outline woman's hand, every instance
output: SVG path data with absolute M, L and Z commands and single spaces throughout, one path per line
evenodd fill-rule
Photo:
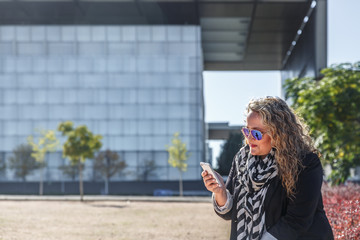
M 221 182 L 221 185 L 224 187 L 220 187 L 218 183 L 217 183 L 215 178 L 205 170 L 205 171 L 202 172 L 201 175 L 203 178 L 204 184 L 207 189 L 208 190 L 214 193 L 220 193 L 220 192 L 225 190 L 225 185 L 222 178 L 218 173 L 214 171 L 215 175 L 216 173 L 218 178 Z
M 227 200 L 227 197 L 225 185 L 222 177 L 218 173 L 214 171 L 215 174 L 217 174 L 217 178 L 220 180 L 221 184 L 222 187 L 220 187 L 215 178 L 205 170 L 205 171 L 202 172 L 201 175 L 203 178 L 204 183 L 207 190 L 214 193 L 214 196 L 217 203 L 219 207 L 224 206 Z

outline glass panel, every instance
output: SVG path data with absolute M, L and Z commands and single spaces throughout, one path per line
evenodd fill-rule
M 112 119 L 119 119 L 123 118 L 124 113 L 123 112 L 123 106 L 109 105 L 108 104 L 109 114 L 109 118 Z
M 30 41 L 30 27 L 26 26 L 17 26 L 15 27 L 16 35 L 16 39 L 19 41 Z
M 137 85 L 137 77 L 135 74 L 131 74 L 125 73 L 123 74 L 110 74 L 109 77 L 109 86 L 110 88 L 125 87 L 136 87 Z
M 34 58 L 32 61 L 33 69 L 31 69 L 35 72 L 42 73 L 46 72 L 46 60 L 41 58 Z
M 141 89 L 137 91 L 139 92 L 138 96 L 138 102 L 141 103 L 147 103 L 152 101 L 153 95 L 151 90 Z
M 16 71 L 20 73 L 29 72 L 30 72 L 32 68 L 31 64 L 32 66 L 32 59 L 30 58 L 20 58 L 16 60 Z
M 156 72 L 161 72 L 165 73 L 167 70 L 167 65 L 166 67 L 167 60 L 164 58 L 157 58 L 153 60 L 153 70 L 151 71 Z
M 118 56 L 123 54 L 130 55 L 136 54 L 137 50 L 137 44 L 135 43 L 131 43 L 126 42 L 122 43 L 111 43 L 107 44 L 108 51 L 109 55 L 116 55 Z
M 62 95 L 63 95 L 61 90 L 48 90 L 47 102 L 50 103 L 60 103 L 64 102 L 62 101 L 63 99 Z
M 28 103 L 32 101 L 32 96 L 31 91 L 27 90 L 18 90 L 17 93 L 17 103 L 22 104 Z
M 134 119 L 133 121 L 126 120 L 124 121 L 123 122 L 123 133 L 126 135 L 134 135 L 138 133 L 137 123 Z
M 7 90 L 4 90 L 3 92 L 4 96 L 3 94 L 4 103 L 8 104 L 12 104 L 16 103 L 17 100 L 16 99 L 17 95 L 15 90 L 10 90 L 11 89 Z
M 181 94 L 183 94 L 182 90 L 174 89 L 169 89 L 168 92 L 168 100 L 166 100 L 170 103 L 180 103 L 182 100 L 183 95 Z
M 38 105 L 34 106 L 29 106 L 29 109 L 30 113 L 28 113 L 29 117 L 30 115 L 32 119 L 47 119 L 48 117 L 48 107 L 45 105 Z
M 136 62 L 136 58 L 132 57 L 128 57 L 127 59 L 123 60 L 123 71 L 126 72 L 136 72 L 137 70 L 136 66 L 137 66 Z
M 71 26 L 62 26 L 61 29 L 61 33 L 62 41 L 75 41 L 76 39 L 76 32 L 75 27 Z
M 106 27 L 107 39 L 108 41 L 115 42 L 121 41 L 121 27 L 115 26 L 108 26 Z
M 76 53 L 75 43 L 49 43 L 48 46 L 48 53 L 49 55 L 58 56 L 75 55 Z
M 16 122 L 17 128 L 17 134 L 19 135 L 26 136 L 26 137 L 30 135 L 34 134 L 35 129 L 34 129 L 32 125 L 32 121 L 19 121 L 21 122 Z
M 91 31 L 90 27 L 86 26 L 77 26 L 76 29 L 77 40 L 79 41 L 86 42 L 90 42 L 91 40 Z
M 169 113 L 168 117 L 173 119 L 176 118 L 183 118 L 183 114 L 184 110 L 183 106 L 179 105 L 171 105 L 171 107 L 169 109 Z
M 63 95 L 64 97 L 63 99 L 65 104 L 68 103 L 76 103 L 77 101 L 77 99 L 78 91 L 69 89 L 67 89 L 63 91 Z
M 137 103 L 137 97 L 138 93 L 139 95 L 141 94 L 141 90 L 137 90 L 129 89 L 127 90 L 121 91 L 122 93 L 123 98 L 122 101 L 124 103 Z M 138 97 L 140 98 L 140 96 Z M 139 102 L 141 102 L 140 100 Z
M 61 72 L 62 70 L 62 59 L 48 59 L 46 62 L 46 68 L 48 72 L 52 73 L 57 72 Z
M 154 136 L 153 139 L 153 149 L 156 150 L 162 151 L 164 150 L 164 146 L 171 144 L 171 138 L 163 136 Z
M 45 32 L 45 27 L 43 26 L 31 26 L 31 40 L 34 41 L 44 41 L 46 39 L 45 34 L 46 30 Z
M 181 27 L 179 26 L 171 26 L 167 27 L 167 37 L 168 41 L 177 41 L 177 42 L 182 40 L 181 35 Z
M 197 37 L 197 27 L 191 26 L 183 26 L 182 29 L 182 35 L 183 41 L 188 42 L 196 42 L 198 40 Z
M 149 26 L 140 26 L 136 28 L 137 32 L 137 40 L 140 41 L 150 41 L 151 39 L 151 27 Z
M 12 74 L 0 74 L 0 88 L 15 88 L 16 86 L 16 75 Z
M 116 58 L 111 58 L 107 60 L 107 71 L 110 72 L 120 72 L 122 71 L 122 67 L 123 63 L 122 59 Z
M 93 94 L 94 102 L 97 103 L 106 104 L 107 102 L 107 91 L 105 90 L 96 90 L 93 92 L 94 96 Z
M 74 74 L 53 74 L 49 75 L 49 85 L 50 87 L 59 88 L 74 88 L 78 86 L 77 83 L 77 76 Z M 83 85 L 79 84 L 81 85 L 79 86 L 85 86 Z
M 94 41 L 105 41 L 106 39 L 105 27 L 103 26 L 93 26 L 91 27 L 92 39 Z
M 167 101 L 167 90 L 161 90 L 163 89 L 159 90 L 157 89 L 152 92 L 154 92 L 152 101 L 155 103 L 166 103 Z
M 148 151 L 152 150 L 152 141 L 153 141 L 151 136 L 141 136 L 143 137 L 139 137 L 139 143 L 138 150 L 143 151 Z
M 18 74 L 18 87 L 21 88 L 46 88 L 48 79 L 47 81 L 46 75 L 42 74 Z
M 93 67 L 93 63 L 91 59 L 84 58 L 81 58 L 77 59 L 77 69 L 75 69 L 79 72 L 92 72 Z
M 1 56 L 10 55 L 14 55 L 14 48 L 12 43 L 10 42 L 1 42 L 0 45 L 0 54 Z
M 60 41 L 61 39 L 61 34 L 60 27 L 58 26 L 47 26 L 46 29 L 46 36 L 47 40 L 52 42 L 55 41 Z
M 78 67 L 77 68 L 78 64 L 78 60 L 76 59 L 67 58 L 66 61 L 63 62 L 63 71 L 66 72 L 72 72 L 70 73 L 76 72 Z M 90 64 L 91 66 L 91 63 Z
M 98 56 L 105 55 L 105 45 L 102 43 L 82 43 L 78 45 L 78 51 L 80 55 L 85 56 Z
M 163 135 L 167 134 L 168 122 L 169 121 L 161 120 L 155 120 L 157 121 L 153 121 L 153 130 L 154 134 L 159 135 Z
M 123 41 L 129 42 L 127 41 L 131 41 L 130 42 L 136 41 L 136 32 L 135 27 L 131 26 L 126 26 L 122 27 L 122 37 Z
M 16 60 L 12 58 L 7 58 L 5 59 L 4 59 L 2 64 L 3 66 L 3 70 L 5 73 L 8 72 L 15 72 L 16 70 Z
M 137 138 L 137 137 L 132 136 L 128 136 L 127 135 L 125 143 L 124 141 L 123 144 L 123 148 L 127 150 L 137 150 L 138 145 Z
M 178 120 L 170 120 L 172 121 L 168 121 L 168 133 L 173 134 L 177 132 L 180 132 L 178 133 L 183 134 L 183 126 L 182 121 Z
M 79 76 L 79 86 L 84 86 L 88 88 L 103 88 L 105 84 L 104 84 L 106 81 L 106 76 L 102 74 L 83 74 Z
M 126 151 L 124 154 L 124 160 L 125 160 L 127 165 L 130 167 L 136 167 L 137 165 L 137 154 L 136 152 L 132 152 Z
M 93 67 L 94 67 L 93 71 L 98 72 L 102 72 L 100 73 L 106 72 L 107 68 L 106 63 L 107 65 L 106 59 L 104 58 L 99 58 L 101 57 L 94 59 L 93 62 Z
M 120 121 L 109 121 L 108 124 L 109 130 L 109 134 L 112 135 L 119 135 L 123 133 L 122 122 Z
M 15 27 L 13 26 L 1 26 L 0 29 L 0 39 L 3 41 L 11 41 L 15 40 Z
M 159 166 L 163 166 L 167 167 L 168 165 L 168 153 L 164 151 L 157 151 L 155 152 L 155 156 L 154 158 L 156 162 L 156 165 Z
M 12 121 L 6 121 L 5 123 L 4 121 L 3 128 L 3 134 L 9 136 L 7 135 L 14 136 L 12 135 L 17 135 L 17 123 Z
M 119 90 L 108 90 L 108 102 L 111 103 L 122 103 L 123 101 L 123 91 Z
M 138 125 L 139 130 L 139 134 L 142 135 L 150 135 L 154 133 L 153 128 L 153 122 L 149 120 L 140 120 L 139 123 L 139 127 Z
M 166 37 L 166 27 L 162 26 L 153 26 L 151 27 L 152 33 L 152 40 L 156 42 L 159 41 L 165 42 L 167 40 Z
M 1 106 L 0 104 L 0 112 L 3 114 L 0 114 L 0 119 L 17 119 L 18 117 L 18 108 L 13 106 Z

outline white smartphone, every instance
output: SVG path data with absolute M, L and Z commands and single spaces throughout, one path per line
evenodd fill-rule
M 200 163 L 200 164 L 203 170 L 206 170 L 208 174 L 211 174 L 216 180 L 220 187 L 222 187 L 222 185 L 220 179 L 219 180 L 217 173 L 216 175 L 210 164 L 209 163 L 201 162 Z

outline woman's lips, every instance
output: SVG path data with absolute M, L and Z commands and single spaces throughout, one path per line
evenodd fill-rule
M 258 145 L 251 144 L 250 147 L 253 148 L 254 148 Z

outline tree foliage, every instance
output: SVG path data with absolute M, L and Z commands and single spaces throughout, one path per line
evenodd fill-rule
M 235 155 L 240 149 L 242 145 L 244 139 L 243 134 L 235 132 L 231 132 L 227 140 L 222 146 L 222 150 L 218 159 L 218 169 L 216 169 L 219 174 L 223 175 L 227 175 L 229 174 L 233 159 Z
M 146 159 L 144 160 L 143 160 L 141 165 L 139 167 L 138 165 L 137 172 L 138 180 L 145 181 L 146 181 L 152 176 L 156 176 L 156 175 L 155 171 L 157 167 L 156 168 L 155 160 L 151 159 Z
M 22 179 L 22 181 L 26 181 L 26 177 L 30 174 L 35 170 L 39 168 L 39 165 L 35 158 L 32 155 L 33 151 L 31 146 L 27 144 L 22 144 L 18 146 L 13 150 L 13 156 L 9 156 L 9 168 L 14 170 L 14 173 L 16 177 Z
M 172 145 L 166 147 L 169 154 L 168 163 L 173 167 L 178 169 L 180 174 L 179 183 L 180 196 L 184 195 L 183 194 L 182 181 L 182 172 L 188 171 L 187 170 L 187 159 L 189 158 L 190 154 L 189 154 L 185 143 L 183 143 L 181 139 L 179 137 L 180 133 L 176 132 L 173 136 L 172 141 Z
M 286 94 L 286 98 L 291 98 L 293 108 L 300 113 L 310 127 L 310 131 L 317 147 L 323 155 L 323 162 L 331 165 L 332 171 L 329 179 L 334 183 L 340 183 L 345 181 L 350 173 L 350 168 L 360 164 L 360 66 L 360 62 L 353 64 L 346 64 L 334 65 L 321 71 L 324 77 L 318 81 L 312 78 L 302 78 L 288 79 L 285 84 Z
M 62 133 L 63 136 L 67 136 L 67 139 L 63 146 L 63 156 L 69 158 L 71 165 L 78 165 L 79 169 L 79 184 L 81 200 L 83 200 L 83 191 L 82 172 L 82 168 L 83 164 L 87 159 L 91 159 L 94 157 L 94 153 L 100 149 L 102 145 L 101 141 L 102 137 L 101 135 L 95 135 L 84 125 L 79 126 L 75 129 L 71 121 L 64 121 L 58 126 L 58 130 Z
M 109 194 L 109 186 L 108 184 L 111 177 L 120 172 L 127 166 L 124 160 L 121 159 L 117 153 L 109 150 L 105 150 L 107 151 L 101 152 L 96 156 L 96 157 L 94 161 L 94 168 L 96 172 L 100 173 L 101 176 L 105 178 L 105 194 Z
M 31 134 L 28 138 L 28 144 L 32 147 L 32 151 L 33 151 L 31 155 L 38 163 L 41 170 L 41 178 L 39 186 L 39 194 L 43 196 L 43 171 L 46 165 L 45 157 L 48 152 L 54 152 L 59 144 L 59 142 L 57 138 L 56 139 L 55 131 L 51 130 L 40 130 L 40 136 L 36 142 L 34 138 Z

